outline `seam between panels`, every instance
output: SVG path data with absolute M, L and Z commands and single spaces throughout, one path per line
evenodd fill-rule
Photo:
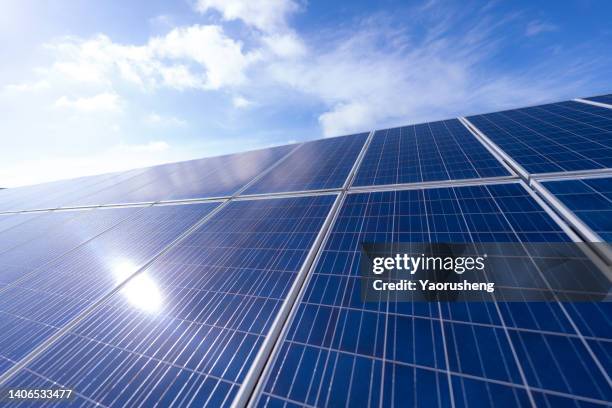
M 443 180 L 409 183 L 362 186 L 353 187 L 348 190 L 348 194 L 378 192 L 392 191 L 415 190 L 442 188 L 482 185 L 515 183 L 520 180 L 518 176 L 514 175 L 510 175 L 508 176 L 501 176 L 486 178 L 465 179 L 447 180 Z
M 132 217 L 127 216 L 118 222 L 107 228 L 90 238 L 84 241 L 72 248 L 65 251 L 31 270 L 27 272 L 21 277 L 0 289 L 0 294 L 12 287 L 19 286 L 19 284 L 39 270 L 57 261 L 82 247 L 90 242 L 106 233 L 115 229 L 132 218 Z M 152 206 L 145 206 L 133 215 L 134 216 L 140 215 L 146 208 L 150 208 Z M 18 246 L 11 249 L 18 248 Z
M 297 306 L 310 279 L 311 271 L 317 263 L 332 226 L 343 203 L 345 195 L 342 191 L 337 196 L 321 228 L 318 233 L 300 270 L 297 275 L 271 325 L 270 329 L 258 351 L 232 403 L 232 407 L 243 407 L 253 404 L 266 378 L 288 328 L 297 310 Z
M 345 182 L 341 188 L 345 191 L 352 187 L 354 181 L 363 161 L 375 134 L 375 130 L 371 130 L 365 141 L 359 154 L 356 159 L 354 164 L 346 178 Z
M 585 234 L 593 236 L 598 236 L 585 225 L 581 223 L 579 232 L 583 234 L 577 235 L 566 222 L 565 217 L 561 218 L 556 212 L 561 212 L 573 219 L 579 220 L 571 211 L 558 205 L 561 204 L 558 200 L 551 200 L 551 193 L 544 194 L 542 199 L 537 193 L 548 192 L 542 185 L 532 178 L 532 175 L 528 172 L 491 140 L 465 117 L 462 117 L 458 119 L 474 134 L 478 136 L 483 142 L 487 143 L 505 159 L 515 170 L 523 180 L 521 183 L 525 189 L 539 205 L 543 209 L 547 212 L 559 227 L 575 242 L 585 242 L 588 249 L 582 248 L 586 255 L 601 269 L 602 263 L 606 264 L 606 259 L 599 253 L 593 249 L 589 239 L 585 240 L 579 235 Z M 563 304 L 555 293 L 555 299 L 557 304 L 578 336 L 581 342 L 593 360 L 610 387 L 612 383 L 607 372 L 597 357 Z M 544 275 L 540 273 L 541 277 L 550 289 L 550 286 Z M 578 224 L 571 223 L 575 228 Z M 534 264 L 538 272 L 539 268 Z
M 138 268 L 119 284 L 105 294 L 101 296 L 92 304 L 70 321 L 64 325 L 53 335 L 47 339 L 6 371 L 0 375 L 0 386 L 4 384 L 23 368 L 44 352 L 83 320 L 105 303 L 114 295 L 122 289 L 139 274 L 147 269 L 158 259 L 188 237 L 195 231 L 231 202 L 231 198 L 220 204 L 209 213 L 205 215 L 171 242 L 142 264 Z
M 595 253 L 602 259 L 600 261 L 608 264 L 612 264 L 612 254 L 609 250 L 602 254 L 601 248 L 597 248 L 593 247 L 592 242 L 602 242 L 603 240 L 585 224 L 570 210 L 566 207 L 549 192 L 545 188 L 542 184 L 538 182 L 539 175 L 533 175 L 526 170 L 499 147 L 465 117 L 460 117 L 459 120 L 480 140 L 486 144 L 490 144 L 491 148 L 498 152 L 508 163 L 524 181 L 526 188 L 529 192 L 538 194 L 537 199 L 542 198 L 547 205 L 545 209 L 549 214 L 553 213 L 561 215 L 562 225 L 556 220 L 566 233 L 573 228 L 583 242 Z M 585 171 L 568 173 L 568 175 L 573 174 L 577 175 L 592 174 L 611 174 L 611 169 L 599 169 L 595 171 Z M 564 172 L 556 173 L 556 177 L 563 177 Z M 531 194 L 535 199 L 536 195 Z M 541 201 L 540 206 L 544 207 Z
M 489 153 L 491 153 L 497 161 L 501 163 L 504 168 L 508 171 L 510 175 L 516 176 L 520 174 L 515 168 L 507 163 L 503 155 L 496 149 L 492 145 L 493 143 L 490 144 L 476 132 L 477 128 L 472 129 L 472 124 L 463 117 L 456 118 L 476 139 Z
M 556 181 L 570 179 L 582 179 L 599 178 L 612 177 L 612 169 L 608 168 L 602 168 L 600 169 L 584 170 L 561 172 L 537 173 L 531 175 L 531 180 L 546 181 Z
M 605 108 L 612 109 L 612 105 L 607 104 L 605 103 L 594 101 L 589 100 L 580 98 L 574 98 L 573 101 L 591 105 Z
M 271 165 L 267 168 L 261 172 L 239 189 L 233 194 L 232 194 L 231 198 L 235 198 L 239 196 L 250 187 L 266 175 L 285 161 L 304 145 L 304 143 L 300 143 L 284 156 Z
M 315 267 L 318 263 L 347 195 L 347 191 L 353 180 L 365 155 L 367 149 L 374 134 L 373 129 L 366 139 L 341 189 L 337 191 L 337 196 L 300 270 L 271 326 L 271 328 L 257 354 L 254 361 L 249 369 L 241 386 L 232 403 L 232 407 L 239 408 L 255 405 L 263 387 L 289 328 L 297 312 L 299 303 L 303 297 Z
M 584 335 L 580 330 L 567 310 L 554 291 L 552 291 L 556 303 L 578 336 L 578 337 L 599 370 L 610 387 L 612 387 L 612 381 L 606 370 L 590 346 Z M 559 226 L 565 231 L 569 230 L 568 236 L 574 240 L 574 242 L 584 242 L 576 234 L 571 231 L 563 219 L 562 219 L 541 199 L 537 195 L 528 185 L 523 184 L 523 186 L 540 206 L 542 208 L 546 211 L 557 224 Z M 532 260 L 533 263 L 540 276 L 549 289 L 552 289 L 546 277 L 541 272 L 537 264 Z M 593 255 L 585 252 L 583 247 L 580 247 L 590 259 L 601 269 L 601 265 L 596 257 L 594 260 Z M 523 242 L 520 242 L 523 247 L 524 248 Z
M 519 164 L 506 153 L 495 143 L 489 138 L 465 117 L 459 117 L 458 120 L 482 143 L 486 146 L 488 146 L 496 153 L 495 157 L 500 158 L 517 174 L 522 178 L 528 181 L 531 175 Z
M 601 237 L 587 225 L 572 211 L 567 207 L 558 199 L 542 184 L 536 180 L 532 180 L 529 186 L 541 199 L 549 205 L 552 209 L 563 221 L 563 222 L 571 227 L 585 244 L 591 251 L 598 255 L 601 261 L 608 265 L 612 265 L 612 252 L 608 246 L 595 244 L 600 243 L 606 243 Z M 612 276 L 608 270 L 604 269 L 604 272 L 610 281 L 612 281 Z

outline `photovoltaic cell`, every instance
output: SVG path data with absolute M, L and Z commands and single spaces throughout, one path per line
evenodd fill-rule
M 580 179 L 571 180 L 549 181 L 541 183 L 562 202 L 567 207 L 572 211 L 587 225 L 605 241 L 612 242 L 612 178 L 606 178 Z
M 455 180 L 511 175 L 457 119 L 448 120 L 376 131 L 352 185 L 363 186 L 422 182 L 426 181 Z
M 354 135 L 324 139 L 305 143 L 288 158 L 269 172 L 247 189 L 243 194 L 256 194 L 282 192 L 336 188 L 342 187 L 350 172 L 368 136 L 367 132 Z
M 595 97 L 584 98 L 584 99 L 596 102 L 604 103 L 610 105 L 612 105 L 612 94 L 605 94 L 607 95 L 593 96 Z
M 12 378 L 6 386 L 42 386 L 50 381 L 74 388 L 81 399 L 109 406 L 229 406 L 307 255 L 335 199 L 335 195 L 311 197 L 234 201 L 222 209 L 197 230 L 144 271 L 133 281 L 90 315 Z
M 0 329 L 0 356 L 16 361 L 20 360 L 61 328 L 119 285 L 141 266 L 169 244 L 187 229 L 215 208 L 218 203 L 147 207 L 136 213 L 128 220 L 63 256 L 34 270 L 28 270 L 10 285 L 5 286 L 0 293 Z
M 472 116 L 467 119 L 530 173 L 543 173 L 608 168 L 612 168 L 612 110 L 572 101 L 564 102 L 512 110 Z
M 529 393 L 544 406 L 579 403 L 581 398 L 605 404 L 612 396 L 606 379 L 558 303 L 509 303 L 361 302 L 359 277 L 360 247 L 361 242 L 564 242 L 570 239 L 519 183 L 493 185 L 353 194 L 347 196 L 287 331 L 256 402 L 261 406 L 330 406 L 450 406 L 452 400 L 456 406 L 524 406 L 530 404 Z M 591 315 L 587 308 L 571 310 L 572 318 L 589 327 Z M 592 339 L 608 347 L 610 337 Z M 605 314 L 610 312 L 610 307 L 598 305 Z

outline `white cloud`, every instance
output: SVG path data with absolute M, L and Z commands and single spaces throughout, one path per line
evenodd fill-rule
M 101 34 L 86 40 L 73 37 L 65 37 L 47 45 L 55 54 L 56 60 L 52 67 L 52 71 L 61 74 L 67 79 L 108 85 L 118 78 L 146 88 L 165 86 L 179 90 L 192 88 L 209 89 L 241 85 L 245 80 L 245 71 L 250 64 L 258 59 L 257 53 L 244 53 L 240 42 L 226 36 L 222 27 L 215 25 L 194 25 L 192 26 L 175 28 L 164 36 L 153 37 L 145 45 L 126 45 L 113 42 L 109 37 Z
M 286 32 L 281 34 L 277 33 L 268 35 L 263 37 L 262 41 L 271 52 L 277 56 L 283 58 L 294 58 L 306 55 L 307 51 L 307 47 L 299 36 L 292 32 Z
M 245 98 L 241 96 L 237 96 L 233 97 L 232 102 L 233 106 L 237 108 L 244 108 L 248 107 L 253 104 L 252 103 L 252 102 Z
M 84 97 L 71 99 L 65 96 L 60 97 L 54 104 L 55 107 L 73 109 L 80 112 L 116 112 L 121 110 L 121 103 L 120 98 L 116 93 L 107 92 L 88 97 Z
M 292 13 L 299 9 L 298 4 L 291 0 L 198 0 L 196 4 L 196 10 L 203 13 L 211 9 L 217 10 L 225 20 L 241 20 L 246 24 L 257 28 L 265 32 L 272 32 L 284 30 L 287 26 L 287 17 Z
M 549 32 L 553 32 L 558 30 L 558 27 L 556 25 L 546 22 L 538 20 L 531 20 L 527 25 L 525 29 L 525 35 L 529 37 L 537 35 L 542 33 Z
M 144 118 L 145 123 L 152 126 L 160 126 L 179 127 L 183 127 L 187 126 L 187 122 L 185 120 L 178 118 L 174 116 L 170 116 L 160 115 L 156 113 L 151 113 Z
M 31 92 L 45 89 L 49 88 L 49 83 L 45 80 L 39 80 L 32 82 L 26 82 L 18 84 L 9 84 L 5 86 L 5 90 L 9 91 L 24 92 Z

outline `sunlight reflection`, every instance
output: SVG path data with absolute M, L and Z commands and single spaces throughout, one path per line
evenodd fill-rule
M 140 273 L 130 280 L 120 291 L 132 305 L 147 312 L 155 313 L 162 307 L 162 294 L 154 280 L 150 276 L 145 273 Z M 137 266 L 129 261 L 116 262 L 113 272 L 118 282 L 122 282 L 137 270 Z

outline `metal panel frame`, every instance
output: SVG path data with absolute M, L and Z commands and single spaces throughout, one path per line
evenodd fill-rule
M 591 105 L 605 108 L 612 109 L 612 105 L 607 104 L 605 103 L 594 101 L 593 101 L 586 99 L 578 98 L 574 98 L 573 101 Z

